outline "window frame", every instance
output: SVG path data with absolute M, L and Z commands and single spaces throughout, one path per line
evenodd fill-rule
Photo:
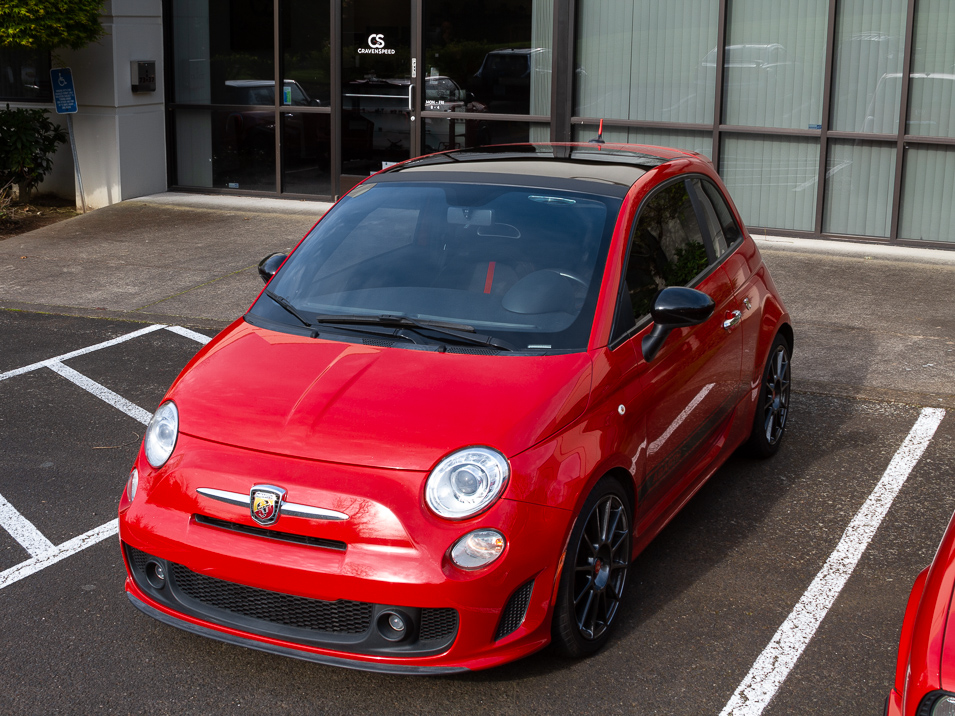
M 708 260 L 707 267 L 684 286 L 691 288 L 695 287 L 715 272 L 742 243 L 743 233 L 733 211 L 722 190 L 707 175 L 696 173 L 687 173 L 663 182 L 651 190 L 641 201 L 630 226 L 625 259 L 621 270 L 619 286 L 614 307 L 613 320 L 608 347 L 613 352 L 652 323 L 650 312 L 638 319 L 634 317 L 634 324 L 622 332 L 618 323 L 621 319 L 621 312 L 625 306 L 628 314 L 631 312 L 630 299 L 626 279 L 636 230 L 641 216 L 649 203 L 662 191 L 680 182 L 684 184 L 700 230 Z M 722 198 L 739 234 L 737 238 L 720 256 L 716 256 L 714 243 L 703 209 L 702 201 L 708 201 L 712 207 L 712 201 L 702 188 L 702 182 L 709 182 Z M 700 180 L 699 197 L 693 180 Z M 713 211 L 719 214 L 714 205 Z

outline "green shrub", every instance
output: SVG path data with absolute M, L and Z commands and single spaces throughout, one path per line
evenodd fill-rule
M 19 185 L 21 192 L 31 193 L 52 169 L 52 157 L 58 145 L 66 142 L 66 133 L 51 122 L 46 109 L 10 109 L 8 104 L 6 110 L 0 110 L 0 187 Z

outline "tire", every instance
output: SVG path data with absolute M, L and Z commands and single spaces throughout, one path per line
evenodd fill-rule
M 605 477 L 594 488 L 586 500 L 573 528 L 564 559 L 552 624 L 553 643 L 558 652 L 567 657 L 578 658 L 592 654 L 601 649 L 610 636 L 611 627 L 621 602 L 631 559 L 632 541 L 632 517 L 630 503 L 619 481 L 611 477 Z
M 773 343 L 763 371 L 752 431 L 748 444 L 749 450 L 755 457 L 767 458 L 777 453 L 783 438 L 788 417 L 791 388 L 791 368 L 790 364 L 791 348 L 784 336 L 777 335 Z

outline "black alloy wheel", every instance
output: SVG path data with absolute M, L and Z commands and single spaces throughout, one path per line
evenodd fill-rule
M 598 651 L 609 637 L 611 625 L 619 609 L 631 559 L 632 540 L 630 506 L 622 488 L 616 478 L 603 478 L 589 495 L 572 532 L 563 566 L 552 628 L 555 647 L 566 656 L 581 657 Z
M 777 335 L 771 348 L 763 374 L 752 433 L 749 444 L 753 452 L 759 457 L 769 457 L 777 452 L 783 437 L 788 417 L 791 389 L 790 346 L 783 336 Z

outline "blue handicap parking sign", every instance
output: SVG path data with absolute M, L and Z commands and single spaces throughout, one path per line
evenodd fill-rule
M 55 109 L 58 114 L 65 114 L 76 113 L 78 110 L 76 96 L 71 72 L 71 68 L 54 68 L 50 70 Z

